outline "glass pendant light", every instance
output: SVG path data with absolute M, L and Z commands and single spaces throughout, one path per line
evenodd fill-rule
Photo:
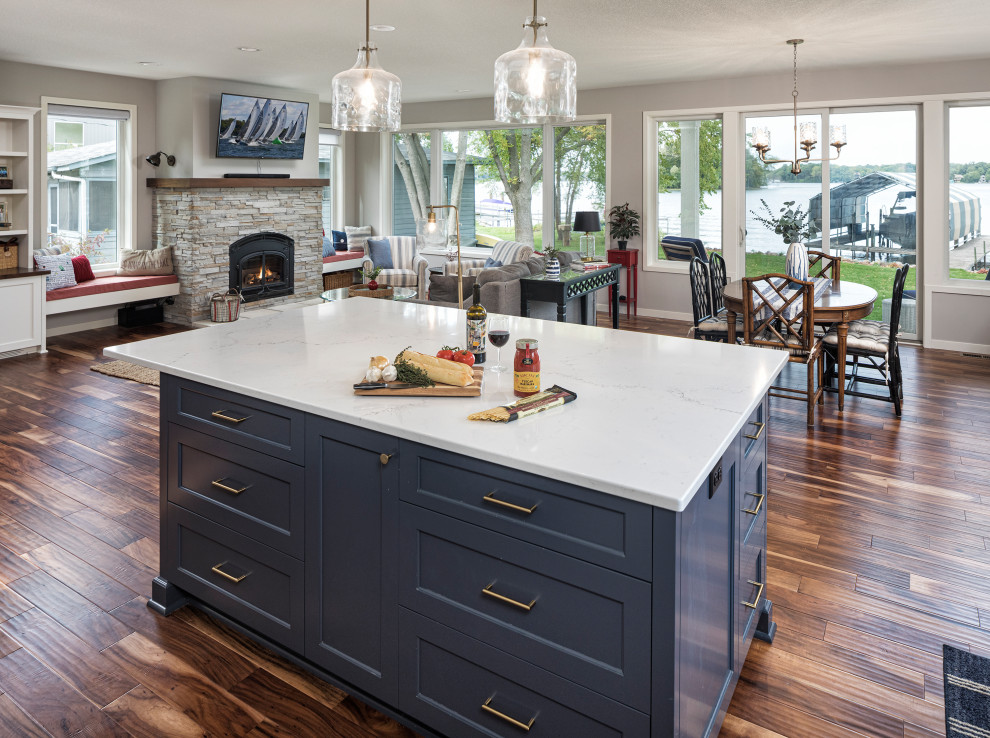
M 519 47 L 500 56 L 495 63 L 495 119 L 502 123 L 527 124 L 562 123 L 576 118 L 576 62 L 572 56 L 551 46 L 547 37 L 547 18 L 537 15 L 537 0 L 533 1 L 533 13 L 524 24 L 525 32 Z
M 364 45 L 359 48 L 356 63 L 351 69 L 339 73 L 332 79 L 332 127 L 338 130 L 347 131 L 369 132 L 398 131 L 401 124 L 401 83 L 398 77 L 382 69 L 377 60 L 377 47 L 370 43 L 370 0 L 366 0 L 366 37 Z

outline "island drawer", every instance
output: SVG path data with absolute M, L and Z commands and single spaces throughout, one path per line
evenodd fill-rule
M 304 491 L 304 468 L 296 465 L 251 451 L 240 446 L 217 439 L 175 424 L 168 424 L 167 489 L 168 500 L 253 539 L 298 558 L 303 558 Z
M 768 396 L 764 397 L 748 419 L 740 433 L 740 438 L 742 442 L 742 456 L 744 460 L 766 449 L 766 427 L 768 420 Z
M 170 503 L 167 507 L 167 537 L 162 564 L 164 575 L 172 584 L 290 649 L 301 653 L 303 648 L 304 575 L 302 562 L 254 541 Z
M 648 711 L 650 702 L 651 584 L 403 502 L 400 509 L 399 604 L 509 653 L 640 710 Z
M 455 736 L 503 736 L 513 738 L 523 735 L 534 737 L 589 736 L 608 738 L 649 736 L 650 717 L 579 686 L 400 607 L 400 709 L 428 725 L 439 734 Z
M 409 442 L 401 445 L 400 499 L 534 544 L 646 580 L 652 577 L 652 508 L 644 504 L 536 476 L 498 465 L 479 461 Z
M 181 424 L 256 451 L 299 464 L 304 462 L 304 413 L 246 396 L 183 379 L 163 375 L 162 399 L 163 417 L 170 422 Z
M 741 466 L 740 484 L 738 500 L 739 508 L 739 521 L 738 536 L 742 545 L 746 545 L 755 532 L 765 527 L 767 515 L 766 464 L 766 453 L 760 453 L 746 460 Z

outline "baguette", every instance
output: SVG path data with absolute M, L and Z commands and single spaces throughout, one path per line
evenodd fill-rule
M 465 364 L 428 355 L 406 349 L 402 352 L 401 357 L 426 372 L 430 379 L 438 383 L 462 387 L 470 385 L 474 381 L 473 369 Z

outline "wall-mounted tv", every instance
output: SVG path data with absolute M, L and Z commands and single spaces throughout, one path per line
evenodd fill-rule
M 303 159 L 309 104 L 268 98 L 222 93 L 221 97 L 216 156 L 220 158 L 244 158 Z

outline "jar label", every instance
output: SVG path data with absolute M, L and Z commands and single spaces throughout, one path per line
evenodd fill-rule
M 540 372 L 534 372 L 516 371 L 514 374 L 514 388 L 515 392 L 535 393 L 540 390 Z

